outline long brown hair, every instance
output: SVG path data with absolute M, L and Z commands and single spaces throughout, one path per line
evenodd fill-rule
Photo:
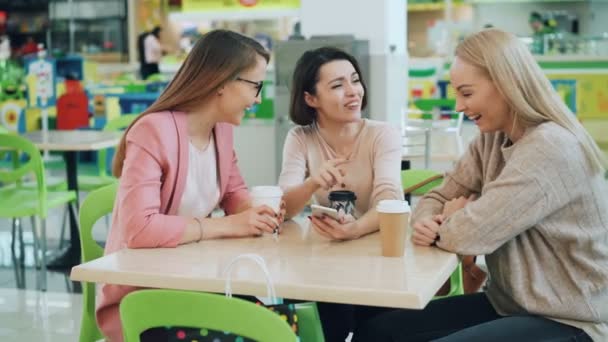
M 213 30 L 201 37 L 195 45 L 172 80 L 156 101 L 139 116 L 126 130 L 116 150 L 113 162 L 113 175 L 117 177 L 121 175 L 126 152 L 126 136 L 130 128 L 142 117 L 147 114 L 171 110 L 187 112 L 197 108 L 221 87 L 238 76 L 242 72 L 255 66 L 257 56 L 261 56 L 268 62 L 270 57 L 268 52 L 255 40 L 232 31 L 224 30 Z

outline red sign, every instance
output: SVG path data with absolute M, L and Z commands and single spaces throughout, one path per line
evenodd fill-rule
M 258 0 L 239 0 L 239 1 L 243 6 L 250 7 L 256 6 L 258 2 Z

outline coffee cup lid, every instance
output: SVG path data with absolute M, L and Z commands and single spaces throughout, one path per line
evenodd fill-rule
M 357 198 L 355 193 L 349 190 L 336 190 L 330 192 L 328 198 L 331 201 L 355 201 Z
M 410 207 L 407 201 L 397 200 L 380 200 L 376 207 L 376 211 L 383 213 L 403 213 L 410 212 Z
M 283 193 L 282 189 L 278 186 L 254 186 L 251 191 L 251 196 L 256 197 L 282 197 Z

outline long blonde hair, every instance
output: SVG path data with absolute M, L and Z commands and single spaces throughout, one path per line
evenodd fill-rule
M 594 141 L 557 93 L 524 43 L 512 34 L 493 28 L 483 30 L 469 36 L 457 46 L 455 55 L 482 70 L 490 78 L 509 106 L 514 114 L 514 126 L 524 128 L 533 126 L 550 121 L 562 126 L 576 136 L 584 151 L 594 171 L 599 172 L 608 168 L 608 162 Z
M 172 80 L 156 101 L 140 115 L 126 130 L 118 146 L 114 157 L 112 170 L 114 176 L 120 177 L 126 153 L 126 136 L 129 129 L 142 117 L 147 114 L 172 110 L 185 112 L 196 109 L 200 104 L 206 100 L 227 82 L 236 78 L 238 74 L 250 68 L 254 67 L 257 61 L 257 56 L 262 56 L 268 63 L 270 56 L 263 46 L 253 39 L 228 30 L 214 30 L 204 35 L 195 45 Z

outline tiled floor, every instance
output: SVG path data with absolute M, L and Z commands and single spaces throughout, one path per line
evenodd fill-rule
M 11 288 L 0 288 L 0 341 L 78 341 L 78 335 L 80 322 L 81 296 L 67 293 L 65 291 L 59 292 L 52 291 L 44 292 Z
M 30 227 L 29 220 L 24 223 L 25 259 L 25 283 L 20 290 L 15 277 L 14 265 L 11 250 L 11 221 L 0 219 L 0 341 L 50 341 L 65 342 L 78 340 L 82 300 L 79 283 L 70 282 L 68 272 L 63 272 L 48 271 L 48 291 L 44 293 L 36 290 L 35 272 L 32 251 Z M 62 211 L 51 211 L 47 224 L 47 234 L 49 241 L 49 250 L 57 246 L 60 233 L 61 217 Z M 434 136 L 432 142 L 432 152 L 440 154 L 453 153 L 455 144 L 451 137 Z M 99 241 L 104 241 L 108 229 L 103 219 L 94 227 L 94 237 Z M 463 133 L 465 146 L 477 132 L 477 128 L 469 123 L 465 123 Z M 432 161 L 431 168 L 441 171 L 449 169 L 453 163 L 442 159 Z M 412 160 L 412 168 L 422 168 L 423 164 L 421 159 Z M 87 194 L 81 194 L 81 199 Z

